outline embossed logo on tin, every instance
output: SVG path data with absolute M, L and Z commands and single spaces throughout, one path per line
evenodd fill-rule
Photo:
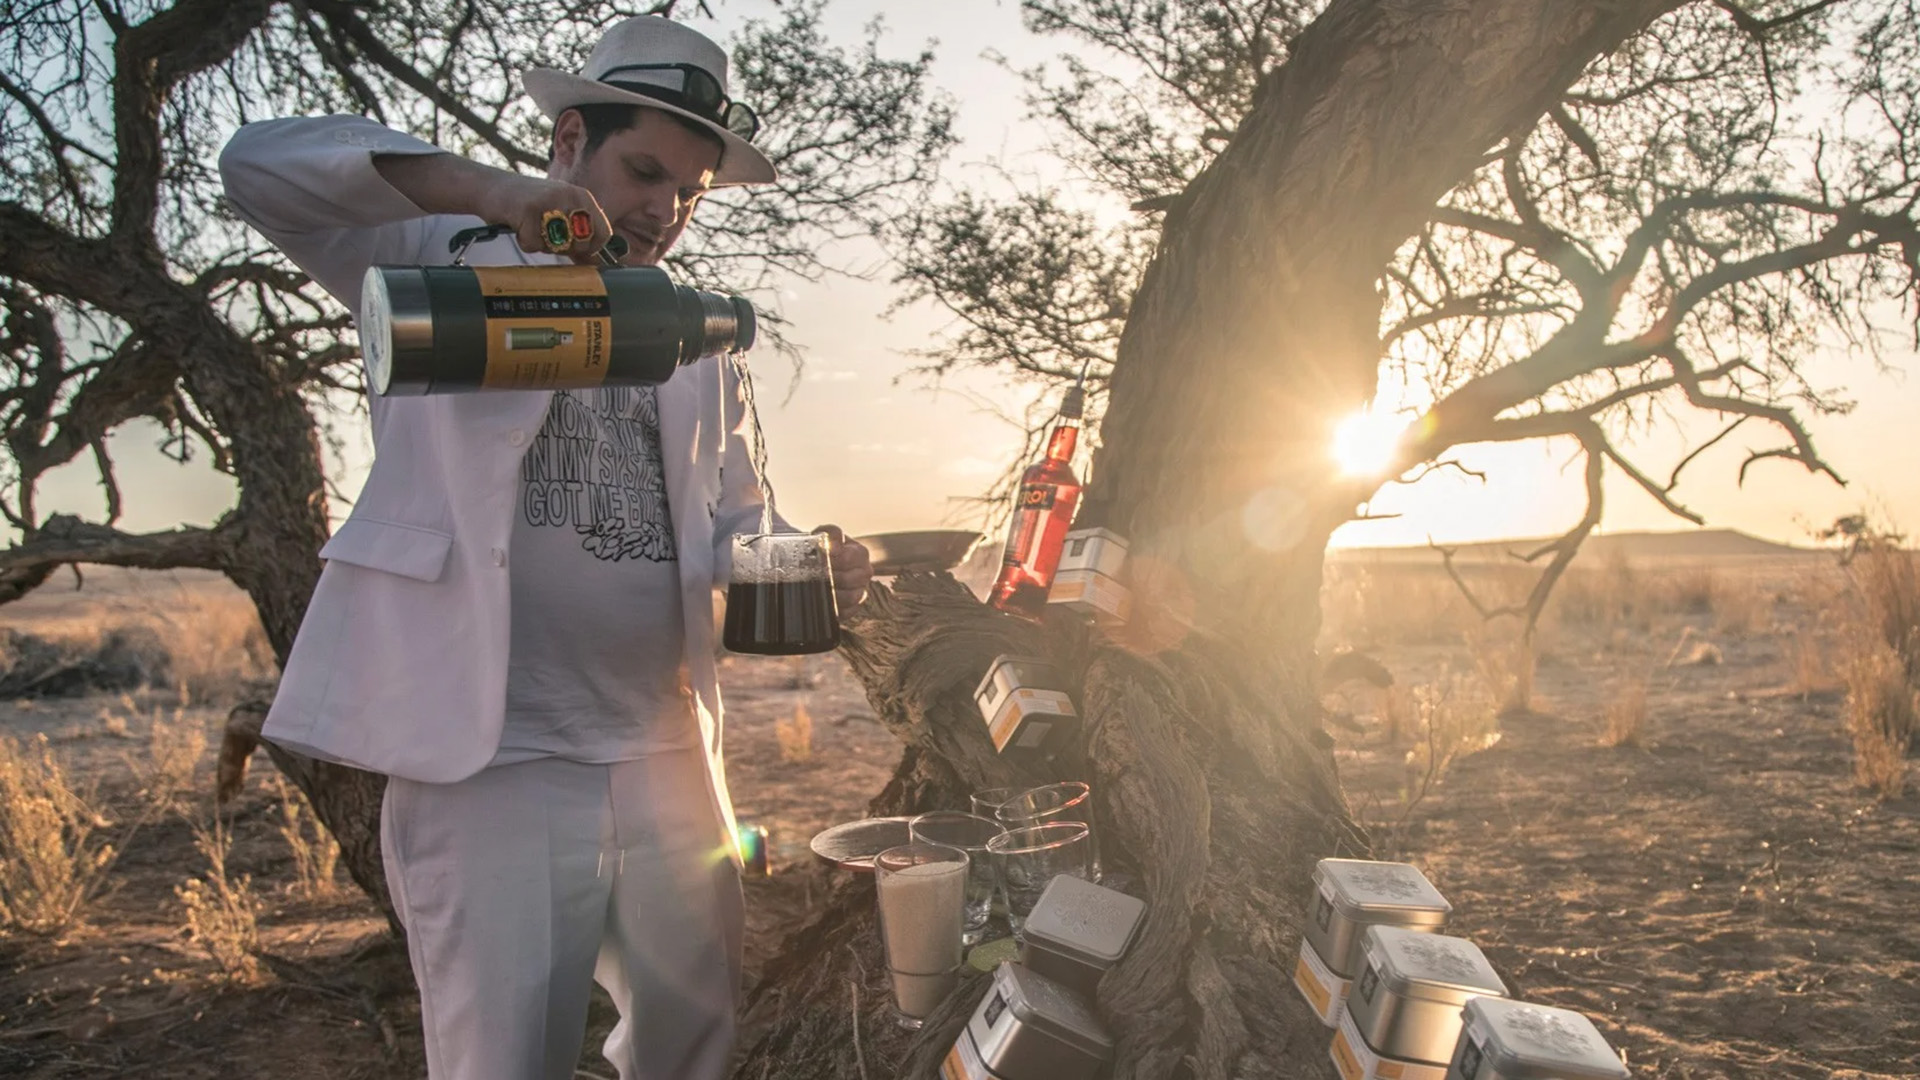
M 1481 969 L 1469 949 L 1468 943 L 1434 935 L 1412 935 L 1399 942 L 1399 949 L 1423 977 L 1435 977 L 1456 983 L 1477 984 L 1481 979 Z
M 1587 1033 L 1564 1017 L 1535 1008 L 1523 1007 L 1508 1011 L 1501 1019 L 1502 1028 L 1516 1041 L 1526 1042 L 1535 1048 L 1566 1058 L 1583 1057 L 1595 1050 L 1594 1042 Z
M 1374 897 L 1399 901 L 1410 901 L 1422 895 L 1423 891 L 1418 873 L 1411 868 L 1391 865 L 1363 865 L 1347 871 L 1346 878 L 1355 891 Z

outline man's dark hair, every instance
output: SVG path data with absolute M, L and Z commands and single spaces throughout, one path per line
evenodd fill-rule
M 586 138 L 582 148 L 582 160 L 589 158 L 610 136 L 638 125 L 639 112 L 646 106 L 617 103 L 591 103 L 572 107 L 582 118 Z M 700 136 L 724 152 L 724 144 L 718 135 L 709 128 L 689 118 L 667 110 L 654 110 L 674 121 L 687 130 Z

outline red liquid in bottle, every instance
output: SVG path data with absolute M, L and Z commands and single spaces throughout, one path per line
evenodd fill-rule
M 1001 570 L 990 595 L 991 603 L 1001 610 L 1037 616 L 1043 609 L 1075 511 L 1082 486 L 1070 467 L 1077 440 L 1080 411 L 1076 389 L 1063 407 L 1063 421 L 1052 433 L 1045 458 L 1022 473 L 1017 504 L 1011 522 Z

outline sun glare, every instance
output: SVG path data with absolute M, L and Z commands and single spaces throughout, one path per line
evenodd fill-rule
M 1397 445 L 1407 426 L 1406 421 L 1397 415 L 1376 413 L 1369 409 L 1363 409 L 1341 420 L 1334 429 L 1331 448 L 1332 457 L 1343 474 L 1356 477 L 1381 475 L 1391 467 Z

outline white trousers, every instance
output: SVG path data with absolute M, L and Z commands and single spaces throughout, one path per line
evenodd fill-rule
M 706 1080 L 725 1076 L 734 1038 L 744 921 L 740 881 L 710 799 L 700 753 L 686 750 L 606 766 L 547 759 L 492 768 L 450 785 L 391 779 L 386 790 L 381 833 L 387 880 L 406 935 L 419 990 L 430 1080 L 571 1080 L 582 1046 L 592 980 L 606 987 L 621 1016 L 603 1051 L 623 1080 Z

